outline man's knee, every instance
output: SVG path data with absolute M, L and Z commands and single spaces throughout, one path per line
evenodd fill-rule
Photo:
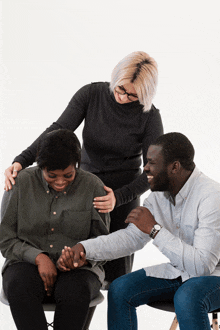
M 108 293 L 108 300 L 111 301 L 120 301 L 125 299 L 125 295 L 131 290 L 129 290 L 131 286 L 130 280 L 128 275 L 124 275 L 118 278 L 112 282 L 109 288 Z
M 203 285 L 203 279 L 200 277 L 196 278 L 194 278 L 190 279 L 182 284 L 175 294 L 174 298 L 174 302 L 176 314 L 180 313 L 185 315 L 188 313 L 193 314 L 193 312 L 197 310 L 204 301 L 203 296 L 204 298 L 203 289 L 202 291 Z

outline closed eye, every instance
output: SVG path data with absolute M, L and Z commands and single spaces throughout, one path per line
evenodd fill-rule
M 70 175 L 64 175 L 65 178 L 70 178 L 74 175 L 72 174 L 68 174 Z
M 56 175 L 54 175 L 48 174 L 48 177 L 51 178 L 56 178 Z

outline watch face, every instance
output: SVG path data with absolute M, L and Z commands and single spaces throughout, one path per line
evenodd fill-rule
M 154 227 L 158 232 L 161 228 L 162 227 L 158 224 L 157 223 Z

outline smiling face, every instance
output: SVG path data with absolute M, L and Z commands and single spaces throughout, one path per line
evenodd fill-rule
M 134 101 L 137 101 L 138 99 L 136 91 L 132 83 L 127 83 L 122 86 L 119 86 L 114 89 L 114 93 L 115 99 L 117 102 L 121 104 L 130 103 Z
M 76 169 L 74 165 L 71 165 L 66 168 L 67 169 L 61 170 L 59 170 L 47 171 L 47 168 L 43 169 L 43 174 L 44 178 L 49 185 L 50 186 L 56 191 L 58 192 L 62 191 L 74 180 L 76 173 Z
M 164 158 L 162 152 L 162 147 L 160 146 L 155 145 L 151 145 L 148 150 L 147 155 L 147 161 L 148 161 L 144 168 L 144 170 L 147 175 L 150 186 L 151 191 L 166 191 L 170 190 L 170 179 L 168 175 L 168 168 L 164 163 Z

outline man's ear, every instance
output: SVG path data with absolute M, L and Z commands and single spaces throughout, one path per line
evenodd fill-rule
M 175 161 L 171 164 L 170 165 L 170 170 L 172 174 L 175 174 L 179 172 L 181 168 L 181 165 L 179 161 Z

